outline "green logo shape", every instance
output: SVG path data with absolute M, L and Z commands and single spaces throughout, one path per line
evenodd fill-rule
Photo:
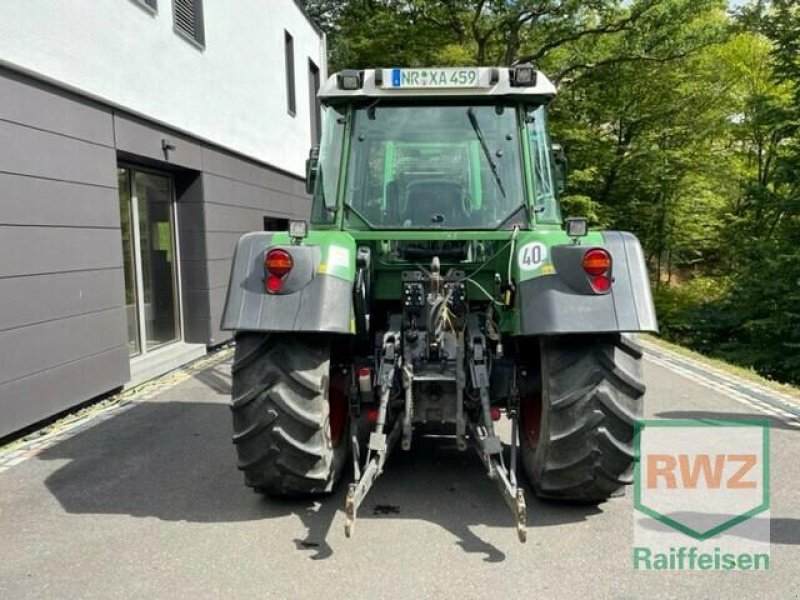
M 643 513 L 694 539 L 701 541 L 711 538 L 735 526 L 768 509 L 770 504 L 769 485 L 770 464 L 769 460 L 770 440 L 770 425 L 768 419 L 738 420 L 694 419 L 665 419 L 661 420 L 637 420 L 635 424 L 634 447 L 635 474 L 634 481 L 634 508 Z M 709 428 L 762 427 L 762 453 L 763 457 L 762 478 L 762 501 L 758 506 L 740 514 L 706 531 L 698 531 L 644 504 L 642 500 L 641 443 L 641 436 L 645 428 L 664 427 L 682 428 L 688 427 Z

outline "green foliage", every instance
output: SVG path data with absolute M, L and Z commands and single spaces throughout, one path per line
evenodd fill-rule
M 448 0 L 306 0 L 307 9 L 327 33 L 332 70 L 347 67 L 498 64 L 533 61 L 556 81 L 561 91 L 551 108 L 552 137 L 564 147 L 570 162 L 568 189 L 562 200 L 564 216 L 587 216 L 596 227 L 631 230 L 641 239 L 651 271 L 662 334 L 689 347 L 755 368 L 769 377 L 800 383 L 800 23 L 798 0 L 755 0 L 730 14 L 725 0 Z

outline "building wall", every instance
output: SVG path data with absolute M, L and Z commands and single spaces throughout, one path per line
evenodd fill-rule
M 130 377 L 124 297 L 117 170 L 119 161 L 172 173 L 175 180 L 183 294 L 184 340 L 213 346 L 231 337 L 219 329 L 233 248 L 240 234 L 262 228 L 264 218 L 307 217 L 311 206 L 300 177 L 246 158 L 177 131 L 0 67 L 0 437 L 127 383 Z M 162 140 L 174 148 L 164 155 Z
M 10 72 L 0 71 L 0 436 L 123 384 L 130 377 L 123 300 L 124 286 L 113 127 L 111 110 L 32 82 Z
M 140 0 L 28 0 L 0 2 L 0 61 L 112 105 L 302 177 L 305 159 L 311 142 L 308 63 L 311 58 L 326 78 L 324 41 L 292 0 L 204 0 L 205 48 L 199 48 L 174 31 L 172 0 L 157 0 L 157 13 L 144 8 Z M 297 108 L 294 117 L 287 112 L 284 58 L 284 29 L 293 36 Z

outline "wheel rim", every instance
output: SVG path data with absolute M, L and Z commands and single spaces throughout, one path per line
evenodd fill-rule
M 347 417 L 347 376 L 343 369 L 339 368 L 331 369 L 329 380 L 328 400 L 329 406 L 329 422 L 331 442 L 334 447 L 338 447 L 341 442 L 346 427 Z
M 535 394 L 523 398 L 521 405 L 521 419 L 524 439 L 533 447 L 537 446 L 540 438 L 542 414 L 541 394 Z

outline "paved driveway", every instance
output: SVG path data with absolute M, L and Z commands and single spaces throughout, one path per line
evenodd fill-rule
M 343 537 L 343 490 L 321 503 L 266 500 L 246 489 L 236 468 L 228 408 L 229 362 L 208 366 L 189 379 L 79 433 L 0 473 L 0 598 L 442 598 L 652 598 L 656 597 L 793 598 L 800 595 L 800 432 L 781 418 L 772 417 L 772 572 L 674 573 L 634 572 L 631 567 L 632 521 L 631 493 L 597 507 L 552 505 L 538 502 L 529 494 L 529 543 L 518 543 L 504 505 L 473 454 L 457 452 L 448 440 L 422 439 L 409 454 L 398 451 L 362 508 L 354 540 Z M 745 415 L 763 417 L 764 413 L 652 362 L 646 362 L 647 414 L 660 417 L 717 418 Z

